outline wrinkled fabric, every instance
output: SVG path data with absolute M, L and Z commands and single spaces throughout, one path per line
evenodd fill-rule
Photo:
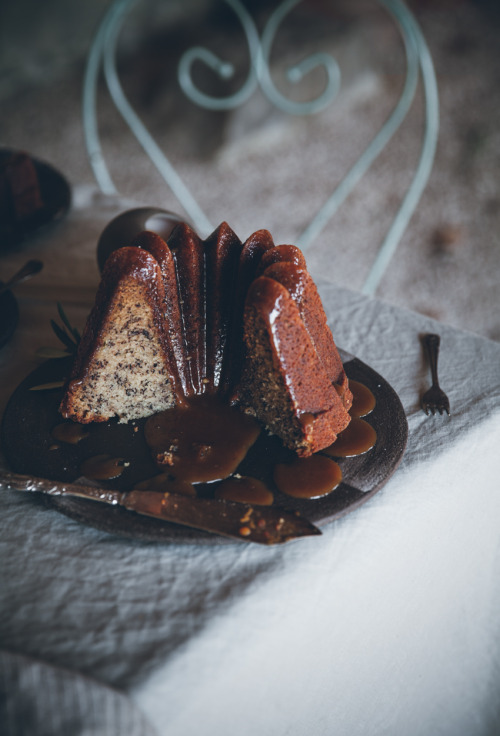
M 409 423 L 408 447 L 400 466 L 381 491 L 357 511 L 323 528 L 323 535 L 268 549 L 240 543 L 217 546 L 147 543 L 112 536 L 80 524 L 47 507 L 40 498 L 0 490 L 0 732 L 6 736 L 118 734 L 285 736 L 321 735 L 490 736 L 500 731 L 500 576 L 498 450 L 500 443 L 500 345 L 323 281 L 320 291 L 336 343 L 380 373 L 400 395 Z M 74 208 L 67 220 L 29 245 L 29 255 L 46 261 L 40 279 L 19 288 L 21 322 L 14 338 L 0 353 L 2 409 L 16 384 L 37 365 L 34 349 L 55 342 L 48 321 L 56 316 L 55 301 L 62 301 L 73 323 L 82 326 L 99 279 L 94 254 L 98 234 L 113 215 L 133 205 L 126 201 L 101 198 L 91 189 L 76 190 Z M 426 417 L 418 402 L 431 380 L 419 337 L 427 331 L 441 334 L 440 379 L 450 399 L 452 416 Z

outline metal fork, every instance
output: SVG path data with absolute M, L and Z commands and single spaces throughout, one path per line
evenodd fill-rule
M 423 337 L 423 342 L 427 350 L 430 365 L 432 380 L 432 385 L 430 389 L 426 391 L 421 400 L 421 406 L 427 415 L 431 412 L 433 416 L 438 410 L 439 414 L 446 412 L 450 417 L 450 406 L 448 397 L 440 387 L 438 379 L 438 369 L 437 371 L 440 340 L 439 335 L 433 334 L 428 334 Z

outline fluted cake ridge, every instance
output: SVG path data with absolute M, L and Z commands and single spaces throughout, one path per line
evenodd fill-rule
M 255 416 L 264 426 L 300 455 L 308 455 L 331 444 L 348 423 L 352 394 L 315 285 L 300 249 L 292 245 L 275 245 L 268 230 L 257 230 L 243 244 L 225 221 L 204 241 L 184 222 L 176 226 L 166 242 L 154 232 L 142 231 L 131 244 L 113 251 L 106 262 L 93 309 L 87 321 L 60 408 L 64 417 L 83 423 L 108 421 L 112 417 L 127 421 L 151 415 L 194 400 L 197 396 L 213 394 Z

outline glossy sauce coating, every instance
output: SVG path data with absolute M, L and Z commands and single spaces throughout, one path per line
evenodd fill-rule
M 255 420 L 213 395 L 192 397 L 185 405 L 149 417 L 144 427 L 145 438 L 161 473 L 135 485 L 135 490 L 170 492 L 178 495 L 211 497 L 260 505 L 271 505 L 274 501 L 273 485 L 282 493 L 298 499 L 315 499 L 331 493 L 342 481 L 342 470 L 332 458 L 352 457 L 367 452 L 376 442 L 376 431 L 364 420 L 355 415 L 332 446 L 307 458 L 294 457 L 291 462 L 284 462 L 272 453 L 268 460 L 273 470 L 271 484 L 259 477 L 258 458 L 256 465 L 240 475 L 238 469 L 260 434 L 260 427 Z M 115 478 L 122 474 L 127 464 L 123 459 L 103 454 L 88 458 L 81 466 L 82 475 L 93 480 L 106 480 Z M 55 426 L 51 435 L 62 442 L 76 444 L 89 435 L 89 426 L 66 422 Z M 350 381 L 354 397 L 352 413 L 371 411 L 376 403 L 372 392 L 360 383 Z M 301 417 L 307 424 L 308 414 Z
M 51 434 L 54 439 L 68 444 L 76 444 L 89 435 L 89 431 L 88 426 L 73 422 L 64 422 L 55 426 L 52 431 Z
M 376 401 L 374 394 L 363 384 L 357 381 L 351 380 L 349 382 L 349 386 L 353 395 L 353 401 L 349 412 L 352 417 L 364 417 L 371 413 L 375 407 Z
M 336 441 L 329 447 L 323 450 L 324 453 L 334 457 L 351 457 L 363 454 L 371 449 L 375 444 L 377 436 L 373 427 L 364 420 L 355 416 L 346 429 L 339 434 Z
M 236 474 L 222 481 L 218 486 L 215 492 L 215 498 L 259 505 L 271 505 L 274 499 L 273 495 L 263 482 L 255 478 Z
M 158 475 L 143 481 L 135 485 L 134 490 L 141 490 L 167 492 L 192 497 L 196 496 L 196 491 L 194 485 L 184 480 L 175 478 L 168 473 L 160 473 Z
M 274 480 L 280 491 L 295 498 L 316 498 L 326 495 L 335 489 L 340 483 L 342 479 L 342 473 L 338 464 L 324 455 L 317 454 L 307 458 L 296 458 L 292 463 L 276 465 L 274 472 Z
M 82 475 L 91 480 L 107 480 L 115 478 L 122 474 L 126 465 L 122 458 L 113 458 L 106 454 L 89 457 L 87 460 L 83 462 L 81 467 Z
M 186 407 L 177 407 L 153 416 L 146 422 L 145 429 L 146 440 L 158 465 L 167 469 L 174 477 L 190 482 L 207 482 L 226 478 L 235 471 L 260 433 L 260 427 L 254 419 L 227 405 L 215 396 L 207 395 L 192 398 Z

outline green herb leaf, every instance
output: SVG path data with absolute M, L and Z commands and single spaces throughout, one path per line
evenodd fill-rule
M 51 325 L 53 330 L 60 341 L 72 352 L 75 352 L 76 344 L 73 339 L 69 336 L 67 334 L 54 320 L 51 320 Z
M 66 327 L 68 331 L 73 337 L 77 344 L 80 339 L 80 335 L 77 329 L 72 326 L 65 312 L 61 303 L 57 301 L 57 309 L 64 326 Z
M 34 391 L 49 390 L 63 387 L 64 385 L 64 381 L 54 381 L 56 382 L 51 382 L 31 387 L 30 387 L 29 391 Z
M 57 302 L 57 309 L 60 317 L 64 325 L 71 331 L 71 326 L 69 321 L 60 302 Z
M 37 349 L 35 353 L 37 357 L 49 359 L 54 359 L 65 358 L 69 357 L 72 353 L 67 350 L 46 346 L 48 347 L 42 347 Z

